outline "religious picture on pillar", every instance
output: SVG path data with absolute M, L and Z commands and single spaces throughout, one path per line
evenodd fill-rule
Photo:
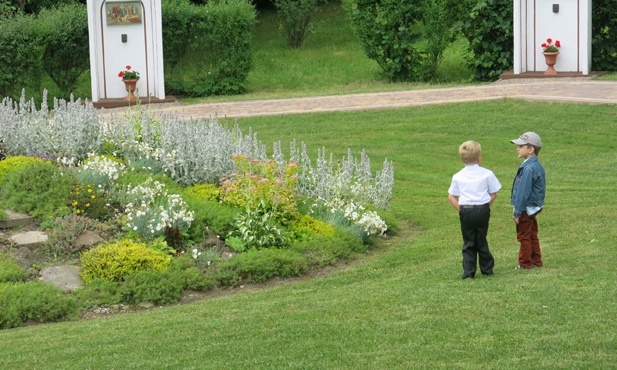
M 121 2 L 106 2 L 105 6 L 107 25 L 137 24 L 142 23 L 142 6 L 140 1 L 125 1 Z

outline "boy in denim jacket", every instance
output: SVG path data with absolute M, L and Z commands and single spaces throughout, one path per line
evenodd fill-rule
M 487 237 L 490 215 L 490 206 L 496 198 L 496 194 L 501 185 L 493 172 L 481 166 L 482 161 L 480 144 L 474 141 L 466 141 L 459 148 L 459 153 L 461 160 L 465 165 L 463 169 L 454 175 L 449 190 L 449 201 L 459 212 L 459 216 L 463 241 L 462 251 L 463 259 L 463 272 L 462 279 L 474 278 L 477 266 L 477 258 L 479 255 L 480 269 L 483 275 L 493 275 L 494 259 L 490 252 Z
M 524 159 L 518 170 L 512 188 L 510 204 L 514 206 L 513 219 L 516 225 L 517 239 L 520 244 L 517 269 L 530 269 L 534 267 L 542 267 L 543 263 L 538 236 L 538 227 L 536 216 L 543 210 L 546 188 L 545 171 L 537 157 L 542 146 L 542 142 L 539 135 L 533 132 L 526 132 L 517 139 L 510 141 L 517 146 L 517 156 Z

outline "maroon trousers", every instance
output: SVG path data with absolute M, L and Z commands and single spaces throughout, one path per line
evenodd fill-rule
M 536 217 L 542 210 L 530 216 L 525 212 L 523 212 L 516 227 L 517 233 L 517 239 L 520 244 L 519 256 L 518 258 L 519 266 L 523 268 L 542 267 L 543 265 L 539 241 L 538 234 L 538 226 Z

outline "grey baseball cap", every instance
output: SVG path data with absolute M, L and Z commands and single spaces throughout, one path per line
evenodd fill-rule
M 525 145 L 527 144 L 540 148 L 542 147 L 542 142 L 540 136 L 534 132 L 525 132 L 525 133 L 521 135 L 518 139 L 511 140 L 511 143 L 518 145 Z

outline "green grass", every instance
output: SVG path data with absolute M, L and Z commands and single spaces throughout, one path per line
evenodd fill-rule
M 363 369 L 457 368 L 466 369 L 613 369 L 617 360 L 617 254 L 613 245 L 617 237 L 615 185 L 617 158 L 615 139 L 616 106 L 548 103 L 503 100 L 490 102 L 446 105 L 393 110 L 252 118 L 238 121 L 243 128 L 252 127 L 264 142 L 304 140 L 313 156 L 322 145 L 341 157 L 349 146 L 356 155 L 364 147 L 377 170 L 384 157 L 394 161 L 396 182 L 392 210 L 399 220 L 413 223 L 363 260 L 328 275 L 261 290 L 252 290 L 188 304 L 79 322 L 60 323 L 0 331 L 0 369 L 80 368 Z M 496 260 L 495 277 L 461 281 L 460 230 L 456 212 L 446 199 L 451 176 L 462 167 L 456 154 L 459 143 L 473 138 L 482 144 L 484 165 L 493 170 L 503 185 L 493 206 L 489 241 Z M 518 248 L 509 203 L 510 183 L 520 162 L 510 141 L 529 129 L 541 134 L 545 146 L 539 156 L 547 171 L 548 184 L 546 206 L 539 219 L 545 268 L 515 272 Z
M 610 72 L 595 78 L 598 80 L 613 81 L 617 80 L 617 73 L 615 72 Z

